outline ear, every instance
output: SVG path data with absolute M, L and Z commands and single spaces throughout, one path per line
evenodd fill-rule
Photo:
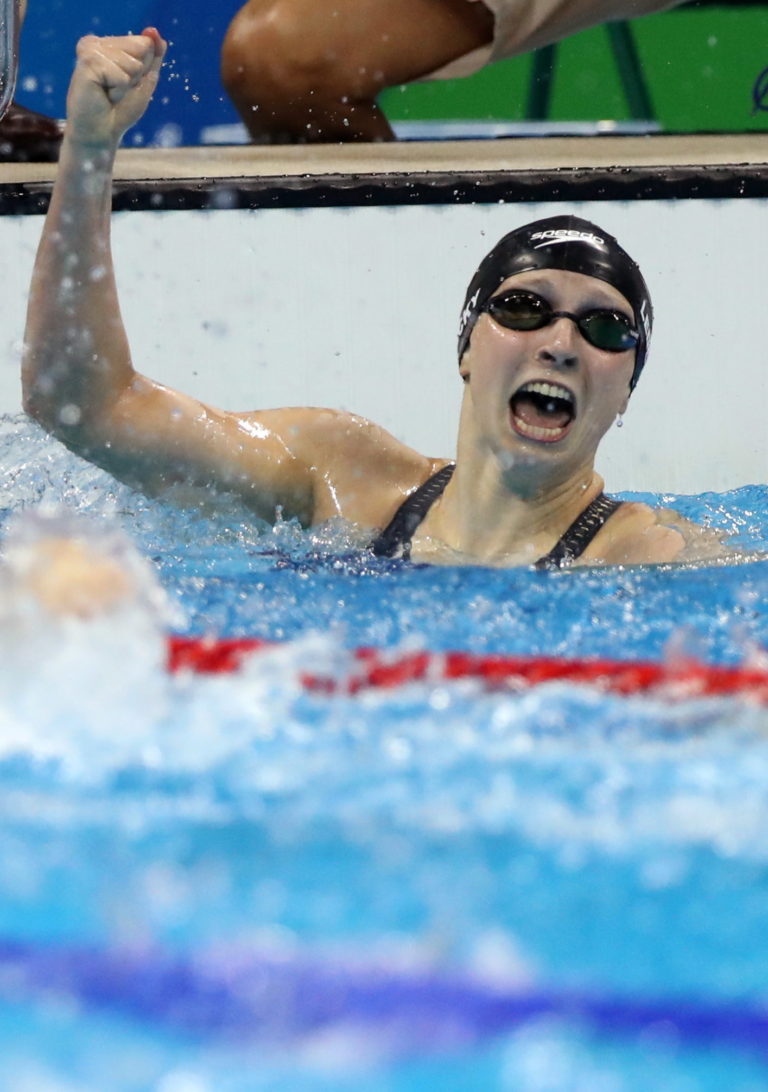
M 465 383 L 469 382 L 471 373 L 471 353 L 468 347 L 465 351 L 459 363 L 459 373 L 462 379 Z

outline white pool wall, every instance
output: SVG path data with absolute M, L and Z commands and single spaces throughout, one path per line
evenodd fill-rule
M 649 361 L 621 430 L 611 429 L 597 461 L 609 489 L 699 493 L 765 481 L 768 475 L 765 409 L 768 402 L 763 276 L 765 200 L 735 199 L 557 204 L 363 207 L 350 209 L 120 213 L 115 216 L 114 247 L 123 312 L 138 370 L 218 406 L 239 409 L 307 404 L 341 407 L 375 419 L 412 446 L 431 455 L 453 455 L 461 390 L 455 354 L 457 320 L 467 283 L 481 257 L 503 233 L 526 221 L 564 211 L 575 211 L 617 235 L 644 270 L 655 302 L 656 324 Z M 27 292 L 41 217 L 0 217 L 5 294 L 0 385 L 0 412 L 20 411 L 19 363 Z

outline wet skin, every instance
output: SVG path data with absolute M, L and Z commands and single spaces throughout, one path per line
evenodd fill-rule
M 570 476 L 589 473 L 601 439 L 629 403 L 629 385 L 634 365 L 634 349 L 615 354 L 590 346 L 571 319 L 562 317 L 536 331 L 515 331 L 502 326 L 486 313 L 478 319 L 459 370 L 468 384 L 467 392 L 472 404 L 473 429 L 477 443 L 485 446 L 510 469 L 513 479 L 518 466 L 538 489 L 560 484 Z M 505 280 L 493 296 L 501 296 L 511 288 L 525 288 L 543 297 L 554 309 L 578 314 L 599 308 L 620 311 L 632 320 L 633 310 L 624 296 L 609 284 L 581 274 L 557 270 L 522 273 Z M 554 438 L 543 439 L 518 428 L 510 405 L 514 395 L 526 384 L 538 381 L 564 388 L 573 396 L 574 415 L 561 434 L 553 429 Z
M 414 541 L 413 557 L 418 560 L 440 560 L 438 543 L 448 543 L 461 553 L 495 564 L 529 564 L 548 551 L 566 528 L 603 489 L 602 479 L 594 472 L 594 459 L 600 442 L 618 415 L 627 409 L 635 357 L 634 350 L 617 353 L 600 350 L 586 341 L 572 320 L 563 316 L 536 331 L 517 331 L 505 328 L 484 312 L 475 324 L 460 370 L 466 384 L 459 436 L 457 470 L 440 503 L 431 510 Z M 633 563 L 676 560 L 685 545 L 680 523 L 667 512 L 663 526 L 657 513 L 645 504 L 625 504 L 605 525 L 583 556 L 583 563 Z M 519 274 L 504 281 L 494 295 L 499 297 L 512 288 L 525 289 L 544 297 L 554 310 L 578 314 L 597 309 L 617 310 L 632 320 L 632 308 L 620 292 L 603 281 L 568 271 L 548 270 Z M 536 427 L 530 427 L 531 410 L 521 409 L 520 391 L 531 385 L 568 396 L 568 400 L 534 397 Z M 554 414 L 546 412 L 549 401 L 554 401 Z
M 402 500 L 447 461 L 419 454 L 374 423 L 341 411 L 298 408 L 240 412 L 219 410 L 136 372 L 121 317 L 110 244 L 110 198 L 115 153 L 123 132 L 142 115 L 154 89 L 167 45 L 150 27 L 140 36 L 82 39 L 68 98 L 68 121 L 57 176 L 36 259 L 24 344 L 23 375 L 24 405 L 30 415 L 73 450 L 144 492 L 199 504 L 216 494 L 233 497 L 264 519 L 296 518 L 306 527 L 337 516 L 367 528 L 386 526 Z M 414 557 L 508 565 L 527 564 L 546 553 L 603 486 L 592 465 L 600 439 L 627 402 L 635 353 L 607 353 L 588 344 L 570 319 L 561 318 L 537 331 L 511 331 L 483 314 L 477 323 L 460 367 L 465 383 L 455 475 L 414 539 Z M 632 563 L 675 560 L 682 552 L 684 538 L 668 519 L 644 505 L 626 504 L 606 523 L 583 557 L 584 563 Z M 604 305 L 631 313 L 626 301 L 609 284 L 576 274 L 550 271 L 522 275 L 499 286 L 501 292 L 513 283 L 536 290 L 557 309 L 577 313 Z M 540 390 L 520 398 L 520 387 L 533 381 L 555 385 L 555 393 L 572 395 L 574 410 L 548 412 Z M 556 426 L 538 439 L 530 421 Z M 90 272 L 98 266 L 105 274 L 95 279 Z

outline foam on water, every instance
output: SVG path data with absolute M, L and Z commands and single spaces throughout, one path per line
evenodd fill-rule
M 73 622 L 33 619 L 4 640 L 0 681 L 0 939 L 65 950 L 82 943 L 98 954 L 130 951 L 241 966 L 256 954 L 288 952 L 290 966 L 396 967 L 405 975 L 454 975 L 498 986 L 677 1001 L 758 1006 L 766 1000 L 765 910 L 768 905 L 768 713 L 733 699 L 668 704 L 554 684 L 521 694 L 488 693 L 471 681 L 329 697 L 306 692 L 299 678 L 307 667 L 344 675 L 349 648 L 360 644 L 633 657 L 695 652 L 719 662 L 737 662 L 768 643 L 767 562 L 759 560 L 717 568 L 647 568 L 546 573 L 410 566 L 368 558 L 356 531 L 332 525 L 307 534 L 287 523 L 269 530 L 240 510 L 178 510 L 121 487 L 18 419 L 0 427 L 0 504 L 4 534 L 12 518 L 43 503 L 106 518 L 105 533 L 127 531 L 149 559 L 189 632 L 257 635 L 285 642 L 251 658 L 236 676 L 169 676 L 162 667 L 162 626 L 145 605 L 116 618 Z M 422 1051 L 350 1019 L 350 1011 L 309 1032 L 296 1021 L 279 1040 L 239 1046 L 95 1005 L 92 992 L 22 988 L 0 963 L 0 1045 L 13 1088 L 193 1091 L 212 1089 L 413 1090 L 425 1088 L 543 1090 L 751 1089 L 765 1084 L 764 1057 L 722 1041 L 703 1049 L 666 1026 L 615 1036 L 577 1020 L 542 1018 L 471 1043 L 447 1031 L 450 1049 Z M 768 495 L 755 486 L 726 495 L 672 500 L 686 515 L 734 532 L 747 550 L 768 548 Z

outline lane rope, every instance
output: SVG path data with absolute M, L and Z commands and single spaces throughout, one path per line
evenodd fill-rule
M 617 695 L 645 694 L 670 700 L 688 700 L 707 697 L 737 697 L 763 704 L 768 703 L 768 669 L 757 666 L 727 666 L 690 661 L 629 661 L 601 658 L 532 657 L 432 651 L 402 652 L 360 648 L 350 652 L 349 671 L 341 679 L 304 669 L 300 680 L 308 691 L 330 694 L 341 693 L 353 695 L 367 689 L 388 689 L 419 682 L 435 683 L 467 679 L 479 680 L 486 688 L 521 691 L 540 684 L 560 681 L 588 686 Z M 173 635 L 168 642 L 168 667 L 170 671 L 215 674 L 238 671 L 252 656 L 279 646 L 257 638 L 210 638 Z
M 380 966 L 363 967 L 291 954 L 228 953 L 215 961 L 149 950 L 135 951 L 72 945 L 47 945 L 0 937 L 0 994 L 16 1003 L 65 998 L 80 1007 L 111 1011 L 188 1035 L 236 1043 L 275 1042 L 283 1046 L 334 1026 L 365 1031 L 394 1054 L 470 1045 L 507 1032 L 537 1018 L 554 1017 L 604 1035 L 633 1036 L 661 1027 L 688 1047 L 728 1047 L 768 1053 L 768 1009 L 747 1003 L 701 1002 L 684 997 L 645 998 L 552 989 L 505 988 L 464 977 L 422 972 L 393 972 Z
M 0 994 L 16 1002 L 65 998 L 83 1007 L 111 1011 L 197 1037 L 241 1043 L 272 1041 L 285 1045 L 333 1026 L 358 1029 L 383 1038 L 392 1054 L 400 1054 L 478 1042 L 509 1031 L 539 1017 L 555 1017 L 604 1035 L 634 1036 L 659 1027 L 676 1035 L 680 1043 L 694 1048 L 715 1045 L 768 1053 L 768 1008 L 727 1002 L 705 1003 L 679 997 L 642 999 L 609 994 L 543 989 L 505 989 L 472 979 L 424 972 L 392 972 L 379 967 L 359 967 L 293 955 L 230 954 L 214 962 L 149 950 L 136 951 L 78 946 L 57 946 L 0 938 Z

